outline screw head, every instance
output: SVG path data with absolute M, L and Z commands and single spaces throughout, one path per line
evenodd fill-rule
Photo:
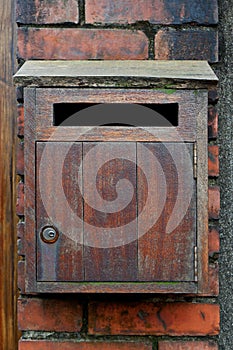
M 51 226 L 46 226 L 48 227 L 44 227 L 41 232 L 41 239 L 46 243 L 53 243 L 57 241 L 59 234 L 58 232 L 55 228 Z

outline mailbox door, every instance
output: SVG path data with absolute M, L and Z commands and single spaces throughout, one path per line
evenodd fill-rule
M 56 142 L 36 142 L 36 223 L 37 245 L 37 280 L 41 282 L 93 282 L 97 281 L 130 282 L 152 282 L 159 281 L 190 282 L 195 280 L 195 271 L 194 252 L 196 244 L 196 183 L 193 177 L 193 143 L 145 142 Z

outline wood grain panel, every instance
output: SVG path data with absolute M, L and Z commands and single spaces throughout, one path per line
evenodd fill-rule
M 24 103 L 25 117 L 25 144 L 24 152 L 25 164 L 24 176 L 25 180 L 25 201 L 24 205 L 25 209 L 25 270 L 26 271 L 24 292 L 26 290 L 34 290 L 36 281 L 36 275 L 35 271 L 36 261 L 36 237 L 35 233 L 36 229 L 35 216 L 35 142 L 36 116 L 35 111 L 36 107 L 35 102 L 35 98 L 36 94 L 35 89 L 25 89 L 24 91 L 25 105 Z M 21 276 L 22 280 L 24 280 L 24 276 Z
M 198 162 L 197 169 L 197 212 L 198 220 L 197 225 L 198 239 L 197 243 L 198 247 L 198 279 L 199 281 L 198 292 L 202 293 L 208 290 L 209 281 L 208 278 L 208 268 L 209 264 L 208 247 L 208 151 L 207 147 L 208 143 L 208 137 L 207 128 L 208 122 L 207 118 L 208 94 L 206 90 L 199 98 L 198 103 L 200 107 L 198 112 L 197 119 L 197 158 Z
M 148 208 L 145 212 L 144 216 L 138 216 L 138 230 L 139 240 L 138 244 L 139 264 L 139 279 L 142 281 L 190 281 L 194 280 L 194 247 L 196 243 L 196 216 L 195 183 L 188 171 L 190 164 L 188 163 L 187 152 L 190 153 L 190 160 L 192 163 L 192 144 L 184 144 L 147 143 L 143 144 L 153 156 L 155 165 L 153 170 L 153 160 L 143 154 L 143 148 L 138 147 L 138 163 L 145 168 L 150 169 L 147 179 L 148 192 L 150 195 L 152 190 L 155 201 L 152 200 L 145 204 L 145 197 L 147 193 L 145 189 L 145 181 L 139 173 L 138 178 L 138 205 L 140 210 L 143 202 Z M 177 223 L 173 228 L 172 232 L 168 232 L 170 218 Z M 144 233 L 146 225 L 151 221 L 151 227 Z M 158 179 L 164 176 L 164 182 L 158 183 Z M 178 216 L 181 210 L 184 214 L 183 218 Z M 190 199 L 190 204 L 185 208 L 185 203 Z M 181 197 L 177 209 L 176 202 Z M 165 203 L 161 200 L 164 195 Z M 164 205 L 160 212 L 159 210 L 162 205 Z M 158 215 L 153 215 L 156 210 Z M 188 185 L 188 191 L 184 186 Z M 191 191 L 191 197 L 187 194 Z M 154 222 L 151 220 L 154 216 Z
M 138 143 L 136 153 L 136 143 L 119 143 L 83 143 L 83 151 L 81 143 L 51 142 L 47 144 L 49 154 L 47 160 L 41 159 L 46 143 L 37 142 L 37 189 L 41 188 L 41 173 L 46 185 L 46 191 L 49 195 L 47 205 L 37 190 L 38 277 L 39 281 L 144 281 L 194 281 L 194 247 L 196 243 L 196 223 L 195 186 L 192 169 L 193 144 Z M 61 186 L 71 211 L 84 221 L 84 230 L 82 220 L 79 224 L 81 235 L 76 243 L 60 227 L 73 227 L 75 223 L 69 226 L 73 219 L 69 217 L 60 192 Z M 53 244 L 44 243 L 39 235 L 43 227 L 48 225 L 55 226 L 60 230 L 60 238 Z M 173 221 L 179 221 L 170 234 L 165 231 L 174 212 Z M 64 157 L 62 184 L 59 183 L 59 164 Z M 191 194 L 189 199 L 185 186 L 188 182 L 192 184 L 190 188 Z M 84 249 L 81 244 L 83 229 L 84 231 Z M 179 210 L 186 210 L 183 216 L 179 217 Z M 189 200 L 190 204 L 185 208 L 184 202 Z M 120 183 L 122 180 L 131 182 L 131 190 L 128 182 Z M 191 172 L 186 171 L 191 168 Z M 83 209 L 82 195 L 84 203 Z
M 84 143 L 83 168 L 84 202 L 84 235 L 85 251 L 84 255 L 85 263 L 85 281 L 133 281 L 137 279 L 137 224 L 136 217 L 137 213 L 136 204 L 136 147 L 135 143 L 112 143 Z M 95 163 L 98 169 L 97 176 L 95 176 Z M 128 180 L 131 184 L 125 182 L 120 184 L 124 180 Z M 114 200 L 116 206 L 111 205 Z M 122 192 L 118 186 L 122 186 Z M 130 192 L 129 186 L 132 187 Z
M 59 132 L 56 134 L 56 127 L 51 127 L 40 129 L 38 132 L 38 140 L 42 141 L 46 141 L 52 137 L 53 141 L 114 141 L 134 141 L 132 142 L 140 141 L 161 142 L 159 141 L 168 142 L 173 142 L 175 141 L 180 142 L 180 139 L 190 142 L 194 142 L 195 138 L 194 134 L 191 130 L 183 132 L 180 127 L 175 128 L 175 127 L 162 128 L 160 127 L 146 127 L 142 128 L 138 127 L 114 127 L 109 127 L 111 126 L 95 128 L 89 127 L 63 127 L 59 128 Z
M 178 127 L 165 127 L 126 128 L 120 128 L 120 130 L 108 127 L 95 128 L 91 127 L 60 127 L 57 131 L 54 140 L 62 140 L 67 141 L 67 137 L 70 141 L 79 140 L 96 141 L 106 139 L 115 141 L 120 140 L 159 141 L 173 141 L 177 139 L 177 131 L 182 139 L 186 141 L 194 141 L 196 136 L 196 117 L 198 108 L 197 97 L 200 91 L 196 92 L 189 90 L 156 89 L 152 90 L 140 89 L 68 89 L 51 88 L 45 89 L 37 88 L 37 113 L 38 125 L 37 130 L 40 137 L 50 137 L 52 132 L 56 130 L 53 126 L 53 103 L 88 103 L 93 104 L 97 103 L 106 104 L 116 103 L 123 104 L 162 104 L 175 103 L 179 104 Z M 109 122 L 113 121 L 110 114 Z M 115 117 L 113 122 L 116 122 Z
M 82 143 L 61 143 L 53 142 L 45 143 L 37 142 L 37 229 L 38 251 L 38 280 L 49 281 L 78 281 L 83 280 L 83 250 L 82 246 L 83 234 L 83 227 L 82 218 L 83 214 L 82 199 L 79 186 L 80 177 L 82 186 L 82 171 L 79 172 L 82 155 Z M 44 226 L 53 226 L 59 230 L 59 238 L 55 243 L 49 244 L 42 241 L 40 233 Z
M 199 87 L 218 82 L 217 78 L 207 63 L 203 61 L 181 60 L 183 61 L 176 60 L 154 61 L 132 60 L 128 61 L 118 60 L 108 60 L 96 61 L 92 60 L 58 61 L 27 61 L 15 76 L 15 82 L 24 85 L 45 86 L 49 87 L 54 86 L 99 86 L 123 86 L 119 84 L 126 86 L 147 86 L 154 87 L 156 84 L 168 86 L 172 84 L 176 88 L 180 86 Z
M 42 293 L 96 293 L 100 294 L 111 293 L 113 294 L 118 293 L 129 293 L 134 294 L 140 293 L 153 294 L 157 293 L 162 294 L 174 293 L 179 294 L 185 294 L 183 293 L 193 294 L 197 292 L 197 284 L 194 282 L 163 282 L 165 283 L 157 282 L 120 282 L 114 283 L 110 281 L 108 282 L 85 282 L 79 283 L 71 282 L 67 283 L 53 282 L 38 282 L 38 290 Z
M 14 44 L 15 40 L 14 19 L 14 0 L 6 1 L 0 0 L 0 54 L 1 58 L 0 73 L 0 169 L 0 263 L 0 348 L 6 350 L 11 350 L 16 348 L 17 333 L 16 318 L 16 295 L 17 291 L 16 284 L 16 238 L 15 229 L 16 225 L 15 208 L 15 161 L 14 157 L 15 149 L 15 130 L 16 110 L 15 89 L 13 85 L 12 78 L 15 63 L 14 56 Z

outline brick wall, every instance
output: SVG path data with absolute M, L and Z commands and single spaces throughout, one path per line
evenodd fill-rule
M 218 133 L 218 118 L 216 106 L 218 96 L 215 90 L 209 91 L 209 115 L 208 119 L 209 151 L 209 293 L 202 296 L 165 296 L 155 295 L 151 297 L 136 295 L 109 296 L 45 295 L 25 295 L 24 290 L 24 239 L 24 169 L 23 156 L 24 114 L 22 88 L 17 90 L 18 106 L 18 138 L 17 172 L 20 178 L 18 186 L 17 213 L 20 219 L 18 226 L 19 280 L 20 296 L 18 306 L 19 329 L 23 332 L 19 344 L 19 350 L 42 350 L 46 349 L 79 350 L 105 349 L 118 350 L 134 349 L 149 350 L 218 350 L 217 337 L 219 330 L 218 281 L 218 265 L 219 243 L 218 223 L 220 206 L 219 188 L 217 184 L 219 172 L 217 137 Z M 109 0 L 61 0 L 29 1 L 17 0 L 18 46 L 17 52 L 19 64 L 28 59 L 184 59 L 203 59 L 213 63 L 218 62 L 218 44 L 217 33 L 218 13 L 217 0 L 173 0 L 126 0 L 113 1 Z

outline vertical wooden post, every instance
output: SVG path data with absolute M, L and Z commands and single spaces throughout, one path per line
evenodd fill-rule
M 12 79 L 15 64 L 14 59 L 15 55 L 14 51 L 15 43 L 14 16 L 14 0 L 5 1 L 0 0 L 0 55 L 1 59 L 0 70 L 0 349 L 5 350 L 10 350 L 17 349 L 16 340 L 17 340 L 16 321 L 16 271 L 15 267 L 16 263 L 15 234 L 15 188 L 15 171 L 14 167 L 15 131 L 16 108 L 15 89 L 13 86 Z

